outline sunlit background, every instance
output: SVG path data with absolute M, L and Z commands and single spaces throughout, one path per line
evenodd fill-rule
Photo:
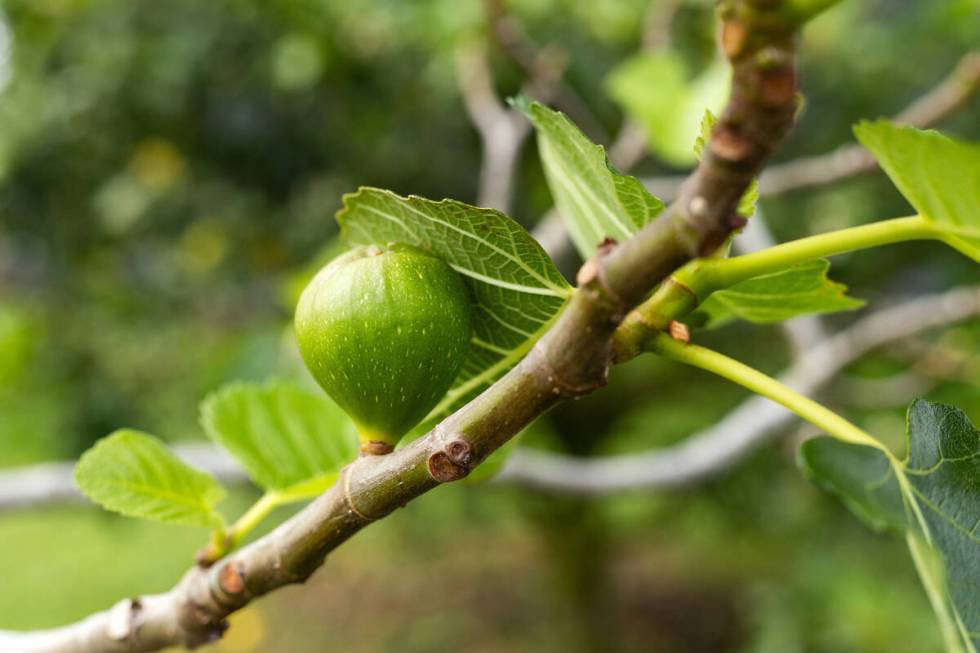
M 362 185 L 476 202 L 481 142 L 463 106 L 454 53 L 461 47 L 485 47 L 500 97 L 519 92 L 526 73 L 490 36 L 480 0 L 158 0 L 1 0 L 0 5 L 0 468 L 75 458 L 97 439 L 125 425 L 174 441 L 201 439 L 197 404 L 207 393 L 232 380 L 304 377 L 289 325 L 297 292 L 336 248 L 340 196 Z M 306 586 L 281 591 L 238 614 L 218 651 L 284 653 L 311 651 L 577 651 L 927 653 L 941 650 L 934 620 L 901 538 L 871 532 L 799 474 L 794 449 L 809 430 L 796 425 L 730 469 L 685 490 L 636 492 L 596 499 L 552 495 L 506 485 L 470 484 L 441 488 L 354 537 Z M 824 152 L 852 140 L 850 126 L 859 119 L 893 115 L 947 76 L 962 55 L 980 44 L 978 0 L 847 0 L 812 23 L 802 42 L 804 112 L 779 161 Z M 169 588 L 207 536 L 206 531 L 127 520 L 89 506 L 56 506 L 0 513 L 0 628 L 35 628 L 63 624 L 129 595 Z M 587 455 L 643 451 L 680 440 L 726 414 L 748 394 L 725 381 L 650 358 L 614 370 L 609 388 L 551 412 L 522 444 Z M 629 111 L 655 94 L 634 59 L 659 1 L 513 0 L 505 5 L 525 38 L 564 61 L 565 99 L 590 137 L 609 144 Z M 980 422 L 980 320 L 905 338 L 852 364 L 820 398 L 898 448 L 904 436 L 904 409 L 915 395 L 957 405 Z M 914 243 L 834 259 L 833 276 L 870 307 L 823 320 L 832 332 L 874 309 L 913 296 L 980 281 L 975 264 L 940 245 Z M 911 212 L 882 174 L 764 199 L 761 206 L 778 241 Z M 691 80 L 712 67 L 714 24 L 710 1 L 676 1 L 662 49 L 684 65 Z M 703 341 L 774 374 L 789 364 L 791 351 L 780 328 L 734 325 L 705 336 Z M 530 229 L 552 205 L 532 140 L 521 157 L 511 215 Z M 662 134 L 650 135 L 655 152 L 634 169 L 643 176 L 683 173 L 690 160 Z M 980 139 L 977 96 L 937 125 L 961 138 Z M 258 495 L 248 488 L 233 491 L 225 507 L 233 515 Z

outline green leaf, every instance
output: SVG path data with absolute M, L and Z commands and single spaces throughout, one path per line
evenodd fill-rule
M 538 103 L 519 99 L 516 103 L 536 128 L 540 154 L 550 189 L 575 245 L 584 258 L 590 258 L 604 239 L 625 240 L 663 211 L 663 203 L 649 193 L 636 178 L 623 175 L 612 169 L 602 147 L 594 144 L 565 116 Z
M 712 294 L 692 313 L 690 324 L 710 329 L 740 318 L 755 323 L 772 323 L 809 313 L 826 313 L 853 310 L 864 305 L 863 301 L 846 295 L 846 286 L 827 279 L 830 263 L 822 258 L 797 265 L 782 271 L 753 278 Z
M 75 480 L 82 492 L 92 500 L 107 509 L 124 515 L 179 524 L 220 528 L 225 523 L 215 507 L 225 494 L 223 488 L 208 474 L 195 469 L 180 460 L 157 438 L 135 430 L 122 429 L 100 440 L 82 456 L 75 470 Z
M 903 461 L 891 461 L 882 451 L 821 437 L 808 441 L 801 447 L 800 460 L 805 472 L 823 487 L 841 496 L 851 509 L 872 525 L 908 529 L 916 537 L 921 536 L 942 558 L 943 568 L 939 574 L 922 564 L 920 571 L 930 592 L 939 591 L 945 604 L 937 605 L 940 619 L 954 629 L 963 649 L 973 651 L 980 643 L 980 536 L 980 435 L 963 412 L 954 407 L 917 400 L 910 407 L 908 415 L 908 453 Z
M 424 426 L 458 408 L 491 384 L 516 364 L 553 323 L 573 291 L 541 246 L 516 222 L 496 210 L 479 208 L 451 200 L 433 201 L 413 196 L 405 198 L 384 190 L 363 187 L 357 193 L 344 195 L 344 208 L 336 215 L 346 238 L 353 245 L 385 244 L 389 242 L 401 242 L 417 246 L 441 257 L 462 276 L 472 294 L 474 302 L 474 333 L 471 350 L 453 387 L 424 421 Z
M 754 178 L 746 190 L 741 197 L 737 205 L 736 210 L 737 214 L 749 218 L 755 214 L 756 206 L 759 196 L 759 185 L 758 178 Z
M 208 436 L 231 452 L 242 464 L 254 481 L 265 489 L 302 498 L 317 495 L 333 483 L 343 466 L 354 460 L 358 454 L 358 440 L 349 420 L 342 410 L 323 394 L 310 392 L 292 383 L 274 382 L 265 384 L 233 383 L 208 396 L 201 404 L 201 423 Z
M 980 261 L 980 144 L 957 141 L 933 130 L 919 130 L 912 127 L 898 125 L 885 120 L 862 122 L 853 129 L 858 139 L 874 156 L 901 193 L 921 215 L 936 222 L 943 232 L 947 243 L 976 261 Z
M 844 443 L 829 437 L 820 437 L 805 441 L 800 450 L 800 464 L 810 479 L 826 491 L 838 494 L 847 506 L 868 525 L 876 530 L 905 528 L 906 523 L 905 509 L 900 487 L 894 475 L 890 461 L 882 452 L 874 448 Z
M 693 151 L 696 158 L 700 160 L 705 146 L 710 138 L 712 130 L 718 121 L 717 116 L 709 110 L 705 110 L 701 120 L 699 133 L 694 143 Z
M 691 149 L 701 131 L 701 117 L 706 110 L 719 111 L 727 96 L 730 82 L 728 64 L 719 59 L 692 80 L 680 55 L 669 51 L 643 53 L 627 59 L 613 70 L 606 81 L 607 92 L 633 121 L 644 128 L 651 150 L 663 160 L 677 167 L 688 167 L 696 161 Z

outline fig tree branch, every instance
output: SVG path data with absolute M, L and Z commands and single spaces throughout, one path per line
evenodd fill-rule
M 264 537 L 222 559 L 209 568 L 193 567 L 169 593 L 121 601 L 112 609 L 65 628 L 22 634 L 0 633 L 0 648 L 27 653 L 154 651 L 172 645 L 196 646 L 219 639 L 227 626 L 226 617 L 255 599 L 280 587 L 304 581 L 322 564 L 326 555 L 365 526 L 439 485 L 459 479 L 558 401 L 585 395 L 604 385 L 611 364 L 613 335 L 622 318 L 654 287 L 689 260 L 714 250 L 742 222 L 736 215 L 738 200 L 792 126 L 796 105 L 795 41 L 798 27 L 784 3 L 767 0 L 733 0 L 720 4 L 721 48 L 732 63 L 732 91 L 727 105 L 713 130 L 700 164 L 682 187 L 677 201 L 628 241 L 604 244 L 579 274 L 579 285 L 555 324 L 522 361 L 488 389 L 421 438 L 388 455 L 363 457 L 346 467 L 338 482 L 312 503 Z

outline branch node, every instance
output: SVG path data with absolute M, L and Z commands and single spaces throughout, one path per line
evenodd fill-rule
M 245 578 L 245 572 L 240 562 L 233 560 L 225 564 L 218 573 L 218 586 L 221 591 L 231 597 L 238 597 L 244 594 L 246 589 Z
M 467 468 L 471 468 L 476 460 L 476 456 L 470 444 L 466 440 L 458 439 L 451 442 L 446 446 L 445 450 L 450 460 L 459 465 Z
M 618 243 L 614 238 L 606 237 L 599 244 L 595 255 L 585 262 L 578 271 L 576 277 L 576 282 L 580 290 L 588 292 L 594 301 L 605 301 L 613 303 L 617 309 L 610 315 L 617 325 L 624 315 L 628 305 L 606 280 L 604 273 L 603 259 L 608 256 L 616 249 Z M 594 282 L 596 289 L 591 291 L 586 287 Z
M 370 456 L 385 455 L 394 451 L 394 446 L 389 443 L 375 440 L 361 442 L 360 447 L 360 456 Z
M 135 622 L 142 607 L 141 599 L 133 598 L 123 600 L 114 605 L 110 611 L 106 627 L 106 633 L 110 640 L 123 641 L 130 638 L 136 629 Z
M 792 64 L 783 63 L 778 65 L 774 64 L 761 70 L 760 77 L 759 100 L 764 107 L 771 108 L 780 108 L 790 106 L 795 106 L 797 91 L 797 77 L 796 72 Z M 784 54 L 782 50 L 771 48 L 770 50 Z
M 673 339 L 687 343 L 690 343 L 690 332 L 689 327 L 685 324 L 676 320 L 671 320 L 668 327 L 668 333 Z
M 720 37 L 720 46 L 725 56 L 730 60 L 735 60 L 744 52 L 748 39 L 749 32 L 745 23 L 737 19 L 729 19 L 722 22 Z
M 440 450 L 432 454 L 427 461 L 427 466 L 429 473 L 432 478 L 440 483 L 452 482 L 463 478 L 469 474 L 469 468 L 454 462 L 448 453 Z
M 755 144 L 732 125 L 722 121 L 713 130 L 709 145 L 711 153 L 717 158 L 728 163 L 735 164 L 745 161 L 752 155 L 756 148 Z M 704 200 L 701 196 L 693 198 L 688 209 L 693 215 L 699 214 L 694 205 L 696 200 Z M 707 204 L 700 205 L 700 213 L 706 213 Z
M 366 522 L 374 521 L 374 519 L 360 511 L 353 500 L 350 490 L 350 480 L 352 465 L 348 465 L 342 470 L 341 474 L 344 502 L 347 506 L 350 512 Z

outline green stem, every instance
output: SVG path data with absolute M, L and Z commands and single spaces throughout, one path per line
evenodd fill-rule
M 906 541 L 917 572 L 940 626 L 946 651 L 950 653 L 962 653 L 963 649 L 962 642 L 968 638 L 961 634 L 961 630 L 957 626 L 955 617 L 951 614 L 941 581 L 937 579 L 936 561 L 929 559 L 929 555 L 935 555 L 927 542 L 923 540 L 910 528 L 906 533 Z
M 228 534 L 229 548 L 234 548 L 275 509 L 291 501 L 291 499 L 276 491 L 269 490 L 238 519 L 229 530 Z
M 774 273 L 804 262 L 856 250 L 911 240 L 934 239 L 949 243 L 948 234 L 923 217 L 917 215 L 887 220 L 813 236 L 785 243 L 746 255 L 730 258 L 704 258 L 694 259 L 679 269 L 664 282 L 651 297 L 630 312 L 614 336 L 614 357 L 617 362 L 623 362 L 632 358 L 641 351 L 647 338 L 665 329 L 671 320 L 679 319 L 693 310 L 712 293 L 761 275 Z
M 940 623 L 947 650 L 958 653 L 963 650 L 961 641 L 970 641 L 957 615 L 951 613 L 943 594 L 943 589 L 933 568 L 935 562 L 928 559 L 928 547 L 932 546 L 930 530 L 906 475 L 904 467 L 891 451 L 872 436 L 832 411 L 755 369 L 714 351 L 675 340 L 664 333 L 659 333 L 646 344 L 647 349 L 670 359 L 697 367 L 716 374 L 747 388 L 782 405 L 837 439 L 852 444 L 872 447 L 882 452 L 888 460 L 914 519 L 921 529 L 923 540 L 910 528 L 907 533 L 907 540 L 912 557 L 929 599 Z
M 709 371 L 745 387 L 782 405 L 839 440 L 850 443 L 874 447 L 884 452 L 891 458 L 890 452 L 878 440 L 834 412 L 759 371 L 724 355 L 702 347 L 678 341 L 663 333 L 658 333 L 647 345 L 648 349 L 665 357 Z
M 298 497 L 271 490 L 268 491 L 255 503 L 229 528 L 217 529 L 213 531 L 209 544 L 199 551 L 196 557 L 198 562 L 207 566 L 215 562 L 236 548 L 246 536 L 260 524 L 275 508 L 300 499 Z
M 817 235 L 781 244 L 753 253 L 726 259 L 707 259 L 678 273 L 682 282 L 697 293 L 702 300 L 712 292 L 761 275 L 777 272 L 803 262 L 857 250 L 912 240 L 933 239 L 942 239 L 942 235 L 933 222 L 918 215 L 887 220 Z

